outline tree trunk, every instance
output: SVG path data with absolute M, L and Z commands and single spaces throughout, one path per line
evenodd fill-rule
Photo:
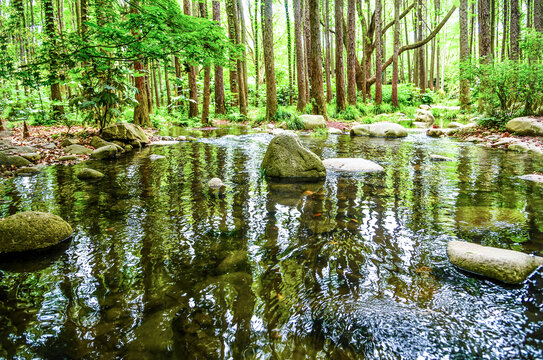
M 346 107 L 345 88 L 345 74 L 344 70 L 343 47 L 343 15 L 344 7 L 343 0 L 335 0 L 335 40 L 336 62 L 336 107 L 338 112 L 344 111 Z
M 214 86 L 215 102 L 215 114 L 226 114 L 223 73 L 223 67 L 216 64 L 214 70 L 215 76 Z M 219 24 L 216 26 L 220 26 L 220 2 L 215 0 L 213 3 L 213 20 Z M 257 84 L 258 82 L 258 75 L 257 77 Z
M 460 67 L 460 91 L 459 98 L 462 110 L 469 110 L 469 85 L 468 81 L 465 76 L 465 72 L 464 68 L 469 60 L 470 51 L 469 47 L 468 34 L 468 0 L 460 0 L 459 16 L 460 20 L 460 58 L 461 62 Z
M 230 84 L 230 92 L 232 96 L 231 107 L 237 107 L 239 103 L 238 100 L 239 93 L 238 92 L 238 82 L 237 67 L 237 63 L 233 56 L 230 56 L 229 76 Z M 228 0 L 226 3 L 226 8 L 228 27 L 228 32 L 229 38 L 232 44 L 236 44 L 235 25 L 234 7 L 232 5 L 233 0 Z
M 324 38 L 326 43 L 325 68 L 326 76 L 325 74 L 326 82 L 326 100 L 329 104 L 332 100 L 331 74 L 331 61 L 330 30 L 330 24 L 329 20 L 330 16 L 329 7 L 330 0 L 323 0 L 324 12 L 325 34 Z
M 436 41 L 436 83 L 435 88 L 439 89 L 440 85 L 440 38 L 437 38 Z M 440 0 L 435 0 L 436 21 L 437 24 L 437 15 L 439 14 L 440 10 Z
M 392 94 L 391 99 L 393 107 L 399 107 L 398 98 L 398 76 L 399 78 L 398 69 L 398 60 L 400 40 L 400 23 L 399 19 L 400 7 L 400 0 L 394 0 L 394 17 L 395 21 L 394 30 L 394 46 L 393 63 L 392 86 Z
M 258 107 L 259 105 L 259 93 L 260 75 L 259 77 L 260 71 L 260 66 L 259 41 L 258 16 L 259 0 L 255 0 L 254 31 L 254 41 L 255 55 L 254 59 L 255 67 L 255 106 Z
M 375 0 L 375 38 L 376 60 L 376 69 L 375 80 L 376 78 L 375 86 L 376 84 L 375 93 L 375 101 L 376 105 L 381 105 L 382 101 L 382 72 L 381 61 L 382 57 L 381 32 L 381 0 Z
M 166 60 L 164 63 L 164 67 L 165 83 L 167 95 L 167 106 L 168 112 L 171 112 L 172 100 L 170 84 L 169 77 L 169 72 L 168 63 Z
M 49 53 L 50 59 L 49 69 L 52 82 L 50 86 L 51 96 L 51 101 L 56 102 L 62 101 L 62 97 L 60 85 L 58 81 L 57 55 L 55 51 L 56 42 L 55 37 L 54 9 L 53 8 L 52 0 L 43 0 L 44 14 L 45 32 L 50 40 L 50 46 Z M 62 105 L 53 105 L 52 117 L 55 119 L 62 115 L 64 111 Z
M 511 0 L 510 4 L 511 6 L 510 31 L 510 58 L 516 61 L 519 57 L 519 47 L 520 25 L 520 19 L 519 4 L 518 0 Z M 482 2 L 486 4 L 486 0 Z
M 264 60 L 265 64 L 266 80 L 266 117 L 267 121 L 274 120 L 277 109 L 277 97 L 275 73 L 274 56 L 273 45 L 274 47 L 273 38 L 273 19 L 272 0 L 264 0 L 264 11 L 262 14 L 264 18 L 263 37 Z
M 305 63 L 306 77 L 306 103 L 310 103 L 310 96 L 311 92 L 310 88 L 311 70 L 311 33 L 310 26 L 309 5 L 308 0 L 301 0 L 304 1 L 303 12 L 304 19 L 303 21 L 304 27 L 304 37 L 305 55 L 304 59 Z
M 197 74 L 196 67 L 191 65 L 187 63 L 185 66 L 188 77 L 189 91 L 189 106 L 188 117 L 190 118 L 197 117 L 199 114 L 198 102 L 197 81 Z M 184 15 L 191 16 L 191 0 L 183 0 L 184 8 Z
M 533 10 L 534 16 L 534 29 L 540 32 L 543 32 L 543 1 L 541 0 L 534 0 L 534 12 Z
M 425 47 L 421 46 L 418 50 L 418 59 L 419 81 L 418 85 L 421 93 L 425 93 L 427 84 L 426 77 L 425 54 Z M 424 37 L 423 32 L 423 14 L 422 10 L 423 8 L 423 4 L 422 0 L 418 0 L 417 17 L 417 25 L 418 29 L 417 31 L 418 37 L 418 41 L 422 41 Z
M 298 96 L 297 109 L 300 113 L 305 109 L 306 103 L 306 89 L 307 89 L 305 81 L 306 79 L 305 75 L 304 50 L 302 40 L 303 36 L 302 29 L 303 31 L 301 5 L 301 0 L 293 0 L 294 10 L 295 43 L 296 57 L 297 78 Z
M 143 62 L 138 60 L 134 62 L 134 70 L 138 76 L 135 77 L 135 86 L 137 90 L 135 98 L 138 103 L 134 109 L 134 114 L 133 119 L 134 123 L 143 126 L 150 126 L 150 122 L 148 102 L 147 97 L 147 89 L 145 84 L 144 67 Z
M 328 116 L 327 112 L 323 86 L 323 75 L 321 43 L 320 20 L 319 0 L 309 0 L 310 24 L 312 37 L 311 38 L 311 92 L 313 100 L 312 105 L 312 113 L 314 114 L 323 115 L 326 120 L 328 120 Z
M 475 6 L 476 2 L 475 1 L 471 1 L 471 10 L 470 12 L 471 16 L 471 20 L 469 49 L 470 54 L 474 54 L 476 53 L 475 48 L 475 40 L 474 42 L 475 34 Z M 510 0 L 506 0 L 504 1 L 508 1 Z
M 174 63 L 176 79 L 176 95 L 179 99 L 181 97 L 183 93 L 182 82 L 181 78 L 182 70 L 179 58 L 176 55 L 174 58 Z M 182 105 L 182 101 L 180 99 L 177 101 L 177 105 L 180 106 Z
M 204 68 L 204 86 L 203 90 L 202 113 L 202 123 L 205 127 L 210 124 L 209 119 L 210 94 L 210 67 L 209 65 Z M 207 9 L 207 2 L 208 1 L 204 0 L 199 2 L 200 17 L 204 18 L 208 18 Z
M 243 28 L 242 24 L 243 20 L 240 15 L 241 11 L 237 0 L 230 0 L 228 5 L 233 7 L 234 21 L 235 37 L 235 41 L 236 45 L 243 45 L 242 56 L 236 60 L 237 71 L 237 75 L 239 99 L 239 105 L 240 113 L 247 116 L 247 97 L 245 91 L 245 76 L 243 63 L 246 56 L 244 46 L 241 41 L 242 37 L 241 32 Z
M 156 65 L 153 61 L 152 66 L 152 80 L 154 85 L 155 101 L 155 105 L 158 109 L 160 106 L 160 95 L 159 86 L 156 73 Z
M 347 86 L 347 97 L 349 105 L 356 105 L 356 35 L 356 22 L 355 15 L 356 17 L 355 0 L 348 0 L 347 13 Z
M 292 40 L 289 9 L 288 0 L 284 0 L 286 20 L 287 42 L 287 54 L 288 78 L 289 100 L 289 105 L 293 105 L 293 91 L 292 86 L 293 82 L 292 65 Z
M 501 60 L 504 61 L 505 57 L 507 54 L 507 49 L 506 51 L 507 43 L 508 28 L 509 8 L 509 0 L 504 0 L 503 3 L 504 3 L 503 24 L 503 32 L 502 43 L 501 56 Z

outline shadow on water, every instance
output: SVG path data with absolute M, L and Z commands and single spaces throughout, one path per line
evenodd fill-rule
M 543 358 L 543 274 L 537 271 L 523 286 L 506 286 L 460 272 L 449 264 L 445 251 L 448 240 L 460 239 L 543 255 L 543 187 L 517 178 L 521 175 L 542 170 L 543 164 L 527 157 L 444 139 L 430 139 L 416 133 L 401 141 L 333 136 L 324 138 L 302 137 L 302 142 L 321 157 L 365 157 L 383 165 L 385 173 L 356 175 L 330 172 L 324 182 L 290 184 L 271 182 L 263 178 L 259 166 L 271 136 L 223 129 L 201 132 L 199 141 L 152 147 L 111 162 L 90 162 L 86 165 L 105 173 L 104 179 L 86 184 L 75 177 L 76 167 L 53 166 L 37 176 L 0 181 L 0 217 L 28 210 L 54 212 L 69 221 L 77 236 L 42 256 L 0 257 L 0 358 L 240 359 L 392 359 Z M 206 182 L 217 176 L 227 185 L 220 193 L 207 188 Z M 430 161 L 431 153 L 451 157 L 456 161 L 439 163 Z M 174 131 L 170 135 L 191 135 Z

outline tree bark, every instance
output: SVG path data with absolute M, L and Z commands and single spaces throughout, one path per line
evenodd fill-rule
M 230 91 L 232 98 L 231 106 L 237 107 L 239 103 L 238 99 L 239 95 L 238 88 L 237 62 L 233 56 L 230 56 L 229 76 L 230 86 Z M 235 19 L 234 13 L 234 9 L 232 5 L 232 0 L 227 0 L 226 5 L 226 10 L 228 26 L 228 33 L 231 43 L 236 44 Z
M 210 77 L 211 71 L 209 65 L 204 68 L 204 85 L 203 90 L 202 113 L 202 123 L 206 126 L 210 124 L 209 117 L 210 95 Z M 208 1 L 204 0 L 199 2 L 200 17 L 204 18 L 208 18 L 207 9 L 207 2 Z
M 226 114 L 223 73 L 223 67 L 215 64 L 214 70 L 215 76 L 214 74 L 215 81 L 214 85 L 215 103 L 215 114 Z M 213 20 L 217 22 L 217 26 L 220 26 L 220 2 L 215 0 L 213 2 Z M 258 75 L 257 77 L 257 84 L 258 82 Z
M 375 77 L 376 81 L 375 84 L 376 85 L 375 92 L 375 101 L 376 105 L 381 105 L 382 101 L 382 72 L 383 70 L 381 66 L 382 51 L 381 38 L 381 0 L 375 0 L 375 32 L 376 36 L 375 40 L 376 58 L 376 72 Z
M 504 6 L 503 21 L 503 32 L 502 43 L 501 56 L 501 60 L 504 61 L 505 57 L 507 54 L 507 49 L 506 51 L 507 43 L 508 28 L 509 8 L 509 0 L 504 0 L 503 2 Z
M 543 32 L 543 1 L 541 0 L 534 0 L 534 29 L 540 32 Z
M 258 12 L 259 4 L 259 0 L 255 0 L 254 26 L 254 41 L 255 55 L 254 59 L 255 67 L 255 106 L 258 107 L 259 105 L 259 96 L 260 74 L 260 60 L 259 45 Z
M 345 88 L 345 74 L 344 70 L 343 47 L 343 13 L 344 7 L 343 0 L 335 0 L 335 40 L 336 62 L 336 107 L 338 112 L 344 111 L 346 107 Z
M 57 56 L 55 49 L 56 44 L 55 37 L 55 31 L 54 12 L 52 0 L 44 0 L 43 3 L 44 10 L 45 32 L 50 41 L 49 55 L 51 60 L 49 66 L 51 85 L 50 84 L 51 97 L 51 101 L 58 102 L 62 101 L 62 96 L 58 76 L 59 78 L 56 58 Z M 52 117 L 56 119 L 64 113 L 63 105 L 53 105 Z
M 356 22 L 355 15 L 356 17 L 355 0 L 347 0 L 347 48 L 347 100 L 350 105 L 356 105 L 356 42 Z
M 323 75 L 321 43 L 320 20 L 319 0 L 309 0 L 310 24 L 312 37 L 311 38 L 311 92 L 313 100 L 312 105 L 312 113 L 314 114 L 323 115 L 326 120 L 328 120 L 328 116 L 327 112 L 323 86 Z
M 324 16 L 325 27 L 324 25 L 325 31 L 324 37 L 326 45 L 325 60 L 325 67 L 326 89 L 326 100 L 329 104 L 332 100 L 331 74 L 331 64 L 330 29 L 330 25 L 329 16 L 330 18 L 329 6 L 330 0 L 323 0 L 324 13 L 323 18 Z
M 185 66 L 188 77 L 189 91 L 189 104 L 188 117 L 190 118 L 197 117 L 199 114 L 198 101 L 197 82 L 196 78 L 197 74 L 196 67 L 191 65 L 187 63 Z M 184 15 L 191 16 L 191 0 L 183 0 L 184 8 Z
M 311 62 L 311 33 L 310 26 L 309 5 L 308 0 L 301 0 L 304 1 L 303 6 L 303 14 L 304 18 L 303 22 L 304 26 L 304 37 L 305 55 L 304 59 L 305 63 L 306 77 L 306 103 L 310 103 L 311 89 L 310 91 L 311 77 L 311 69 L 312 71 Z
M 285 10 L 286 21 L 287 41 L 287 55 L 288 77 L 289 101 L 289 105 L 293 105 L 293 91 L 292 86 L 293 82 L 292 65 L 292 41 L 290 16 L 289 11 L 288 0 L 284 0 Z
M 272 0 L 264 0 L 264 10 L 262 14 L 264 18 L 263 35 L 263 41 L 264 57 L 266 77 L 266 117 L 267 121 L 273 120 L 275 117 L 277 109 L 277 97 L 274 60 L 273 41 L 273 17 Z
M 168 112 L 171 112 L 172 100 L 170 84 L 169 77 L 169 70 L 168 63 L 166 60 L 164 63 L 164 68 L 165 82 L 167 97 L 167 106 Z
M 304 51 L 302 39 L 303 39 L 302 11 L 301 6 L 301 0 L 293 0 L 294 10 L 295 43 L 296 59 L 297 79 L 298 95 L 297 110 L 300 112 L 304 110 L 306 105 L 306 89 L 307 89 L 305 81 L 306 80 L 305 73 Z
M 425 93 L 427 83 L 426 78 L 425 55 L 425 50 L 424 46 L 418 47 L 418 61 L 419 81 L 418 85 L 421 93 Z M 423 7 L 423 3 L 422 0 L 419 0 L 417 10 L 417 25 L 418 29 L 417 31 L 418 37 L 418 41 L 422 41 L 423 37 L 423 15 L 422 11 Z
M 236 61 L 238 81 L 239 105 L 240 113 L 247 116 L 247 99 L 245 83 L 244 60 L 246 56 L 244 44 L 242 42 L 242 37 L 241 33 L 243 28 L 242 22 L 244 21 L 240 15 L 240 3 L 236 0 L 230 0 L 229 3 L 233 8 L 234 19 L 235 37 L 235 43 L 238 45 L 242 45 L 243 49 L 241 58 L 238 58 Z
M 392 86 L 392 91 L 391 102 L 394 107 L 399 107 L 398 98 L 398 80 L 399 76 L 398 72 L 398 61 L 400 41 L 400 23 L 399 19 L 400 7 L 400 0 L 394 0 L 394 17 L 395 21 L 394 30 L 394 44 L 393 63 Z
M 513 60 L 517 60 L 519 57 L 519 47 L 520 25 L 520 19 L 519 4 L 518 0 L 511 0 L 510 3 L 511 7 L 510 30 L 510 58 Z M 486 4 L 486 0 L 482 2 Z
M 469 85 L 468 81 L 465 77 L 465 72 L 464 68 L 467 64 L 466 63 L 469 59 L 470 51 L 469 47 L 468 32 L 468 0 L 460 0 L 459 16 L 460 34 L 460 61 L 461 59 L 460 68 L 460 91 L 459 98 L 462 110 L 469 110 Z

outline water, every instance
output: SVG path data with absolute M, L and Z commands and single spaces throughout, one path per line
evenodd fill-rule
M 522 180 L 517 176 L 542 170 L 543 163 L 519 155 L 447 139 L 430 139 L 421 134 L 411 134 L 403 141 L 332 136 L 325 138 L 302 137 L 302 142 L 321 157 L 364 157 L 380 163 L 387 170 L 380 174 L 352 175 L 329 172 L 326 182 L 293 185 L 267 182 L 261 175 L 260 164 L 271 135 L 237 133 L 236 138 L 221 138 L 225 130 L 211 132 L 197 142 L 150 148 L 112 162 L 89 162 L 89 166 L 105 173 L 104 180 L 85 184 L 73 175 L 77 167 L 54 166 L 35 177 L 0 180 L 0 217 L 27 210 L 46 211 L 63 216 L 75 229 L 73 240 L 43 254 L 0 258 L 0 358 L 82 359 L 400 359 L 532 359 L 543 358 L 543 277 L 541 269 L 522 286 L 506 286 L 458 271 L 446 259 L 446 245 L 449 240 L 460 239 L 543 255 L 543 186 Z M 207 189 L 207 180 L 219 176 L 228 186 L 220 194 Z M 456 158 L 455 162 L 431 162 L 431 153 Z

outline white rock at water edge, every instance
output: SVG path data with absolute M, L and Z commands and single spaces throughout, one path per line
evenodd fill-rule
M 332 158 L 323 160 L 323 163 L 325 167 L 332 170 L 350 172 L 362 172 L 369 173 L 380 172 L 384 171 L 384 168 L 378 164 L 369 160 L 364 159 L 360 158 Z

